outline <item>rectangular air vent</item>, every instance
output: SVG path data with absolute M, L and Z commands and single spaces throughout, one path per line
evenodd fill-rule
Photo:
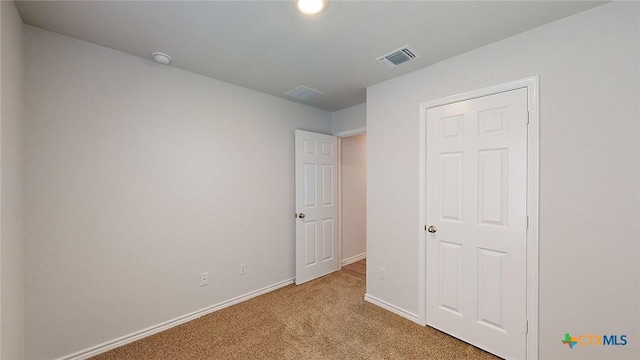
M 409 62 L 420 57 L 415 51 L 408 46 L 404 46 L 385 55 L 378 57 L 377 60 L 381 63 L 390 68 Z
M 318 96 L 323 95 L 323 93 L 305 86 L 300 85 L 294 89 L 288 91 L 283 94 L 296 98 L 303 101 L 308 101 Z

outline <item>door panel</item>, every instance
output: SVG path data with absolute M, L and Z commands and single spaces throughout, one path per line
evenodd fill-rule
M 322 219 L 323 231 L 323 254 L 322 261 L 331 261 L 334 257 L 334 243 L 335 239 L 333 235 L 333 229 L 336 227 L 334 223 L 334 219 L 330 218 L 330 219 Z
M 337 201 L 337 137 L 305 131 L 295 130 L 296 212 L 296 284 L 300 284 L 338 270 Z
M 305 259 L 304 263 L 305 267 L 317 264 L 316 263 L 317 258 L 316 253 L 317 242 L 316 235 L 317 234 L 316 227 L 316 221 L 307 221 L 302 225 L 304 228 L 304 249 Z
M 311 208 L 316 206 L 317 193 L 316 188 L 316 165 L 314 164 L 304 163 L 303 177 L 304 177 L 303 181 L 304 185 L 303 193 L 304 201 L 304 207 Z
M 336 192 L 334 188 L 334 181 L 335 176 L 334 172 L 335 164 L 322 164 L 322 171 L 323 197 L 322 206 L 333 206 Z
M 508 192 L 507 191 L 507 175 L 508 171 L 507 156 L 508 149 L 478 150 L 478 199 L 479 223 L 487 225 L 506 226 Z
M 520 89 L 428 109 L 426 113 L 426 194 L 427 224 L 435 226 L 436 231 L 426 236 L 427 266 L 427 285 L 426 306 L 427 324 L 504 358 L 521 359 L 526 358 L 526 204 L 527 146 L 527 89 Z
M 456 153 L 448 153 L 440 155 L 441 172 L 440 173 L 440 187 L 442 190 L 441 213 L 442 219 L 453 221 L 462 221 L 462 155 L 461 151 Z
M 462 271 L 462 248 L 461 244 L 452 243 L 444 241 L 439 242 L 439 252 L 438 256 L 441 261 L 439 263 L 439 287 L 440 295 L 438 304 L 441 309 L 448 311 L 458 316 L 462 316 L 462 294 L 463 290 Z

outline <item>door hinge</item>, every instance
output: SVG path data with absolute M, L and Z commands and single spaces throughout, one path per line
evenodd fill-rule
M 530 113 L 531 112 L 527 111 L 527 115 L 526 124 L 529 125 L 530 121 Z
M 530 220 L 529 216 L 526 216 L 526 230 L 530 229 L 529 228 L 529 224 Z
M 527 318 L 526 323 L 525 334 L 528 334 L 529 328 L 529 322 Z

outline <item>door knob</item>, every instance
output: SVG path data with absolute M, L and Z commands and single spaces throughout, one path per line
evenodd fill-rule
M 436 226 L 432 225 L 430 225 L 427 230 L 428 232 L 432 233 L 436 233 L 437 229 Z
M 307 216 L 303 213 L 299 213 L 298 217 L 301 219 L 305 218 Z

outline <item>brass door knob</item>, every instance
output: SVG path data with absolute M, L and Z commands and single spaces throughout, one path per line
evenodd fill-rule
M 430 225 L 427 230 L 428 232 L 432 233 L 436 233 L 437 229 L 434 225 Z
M 298 217 L 301 219 L 305 218 L 307 216 L 303 213 L 299 213 Z

